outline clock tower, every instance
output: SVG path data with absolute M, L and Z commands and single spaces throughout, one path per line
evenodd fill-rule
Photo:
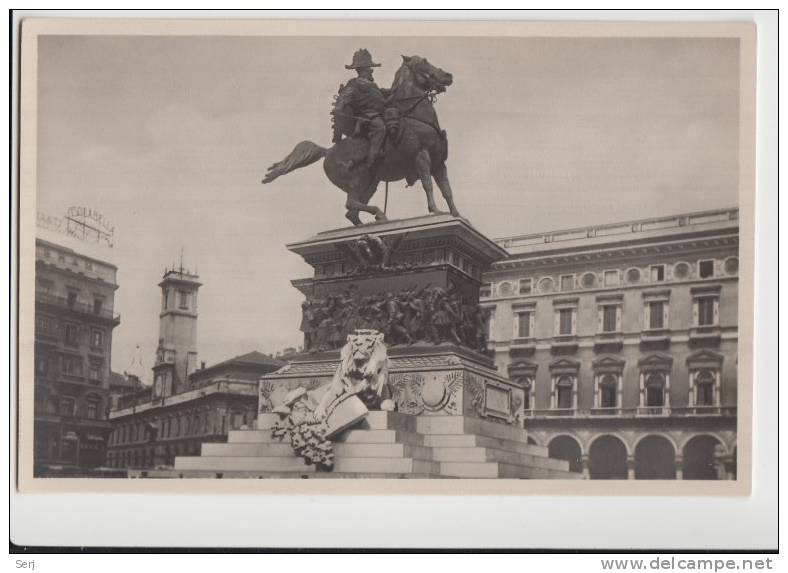
M 188 388 L 188 376 L 197 369 L 197 344 L 198 290 L 201 285 L 198 275 L 187 270 L 182 266 L 178 269 L 167 269 L 159 285 L 162 291 L 162 305 L 160 315 L 159 339 L 153 371 L 154 375 L 153 398 L 161 398 L 184 391 Z

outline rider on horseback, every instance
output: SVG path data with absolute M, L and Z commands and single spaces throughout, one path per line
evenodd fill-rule
M 351 79 L 340 91 L 335 106 L 335 110 L 348 109 L 357 120 L 354 134 L 359 135 L 365 126 L 370 142 L 366 163 L 367 168 L 372 168 L 379 156 L 382 148 L 386 132 L 386 126 L 382 117 L 390 90 L 378 87 L 373 78 L 373 68 L 381 65 L 373 62 L 370 52 L 364 48 L 354 52 L 352 63 L 344 67 L 356 70 L 358 77 Z M 335 125 L 333 142 L 338 142 L 341 138 L 341 134 Z

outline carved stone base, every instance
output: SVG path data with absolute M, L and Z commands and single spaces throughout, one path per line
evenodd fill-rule
M 389 354 L 390 361 L 388 382 L 391 398 L 395 403 L 397 412 L 417 415 L 440 416 L 469 416 L 518 427 L 523 427 L 524 389 L 498 373 L 491 365 L 487 357 L 460 347 L 439 345 L 432 347 L 419 347 L 392 349 Z M 318 401 L 325 385 L 329 383 L 339 362 L 338 353 L 324 353 L 319 359 L 310 360 L 308 355 L 298 359 L 279 370 L 263 377 L 260 383 L 259 414 L 269 413 L 281 403 L 288 392 L 297 387 L 305 387 L 311 398 Z

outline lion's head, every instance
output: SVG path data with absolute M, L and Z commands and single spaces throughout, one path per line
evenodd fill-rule
M 366 382 L 365 387 L 370 389 L 379 395 L 386 378 L 388 362 L 386 348 L 383 334 L 374 330 L 359 330 L 347 336 L 347 342 L 341 351 L 340 373 L 345 382 L 356 386 L 361 382 Z

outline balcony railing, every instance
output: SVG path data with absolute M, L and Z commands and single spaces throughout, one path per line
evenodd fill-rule
M 736 416 L 737 407 L 733 406 L 692 406 L 690 407 L 675 407 L 671 408 L 673 416 Z
M 661 230 L 678 229 L 691 225 L 701 225 L 722 224 L 738 220 L 738 209 L 720 209 L 715 210 L 672 216 L 644 219 L 626 222 L 583 227 L 550 232 L 498 238 L 494 239 L 496 243 L 508 249 L 600 237 L 623 235 L 631 235 L 649 231 Z
M 671 413 L 671 408 L 664 406 L 642 406 L 637 408 L 636 409 L 636 415 L 640 417 L 651 416 L 669 416 Z
M 62 297 L 41 291 L 36 291 L 35 296 L 36 302 L 52 305 L 84 314 L 119 322 L 120 318 L 120 314 L 114 314 L 111 309 L 97 307 L 91 304 L 77 301 L 70 300 L 66 297 Z
M 650 406 L 638 406 L 640 407 L 617 408 L 602 408 L 580 409 L 562 408 L 525 410 L 524 415 L 528 418 L 638 418 L 663 417 L 691 417 L 718 416 L 735 417 L 737 410 L 736 406 L 704 406 L 682 407 Z

